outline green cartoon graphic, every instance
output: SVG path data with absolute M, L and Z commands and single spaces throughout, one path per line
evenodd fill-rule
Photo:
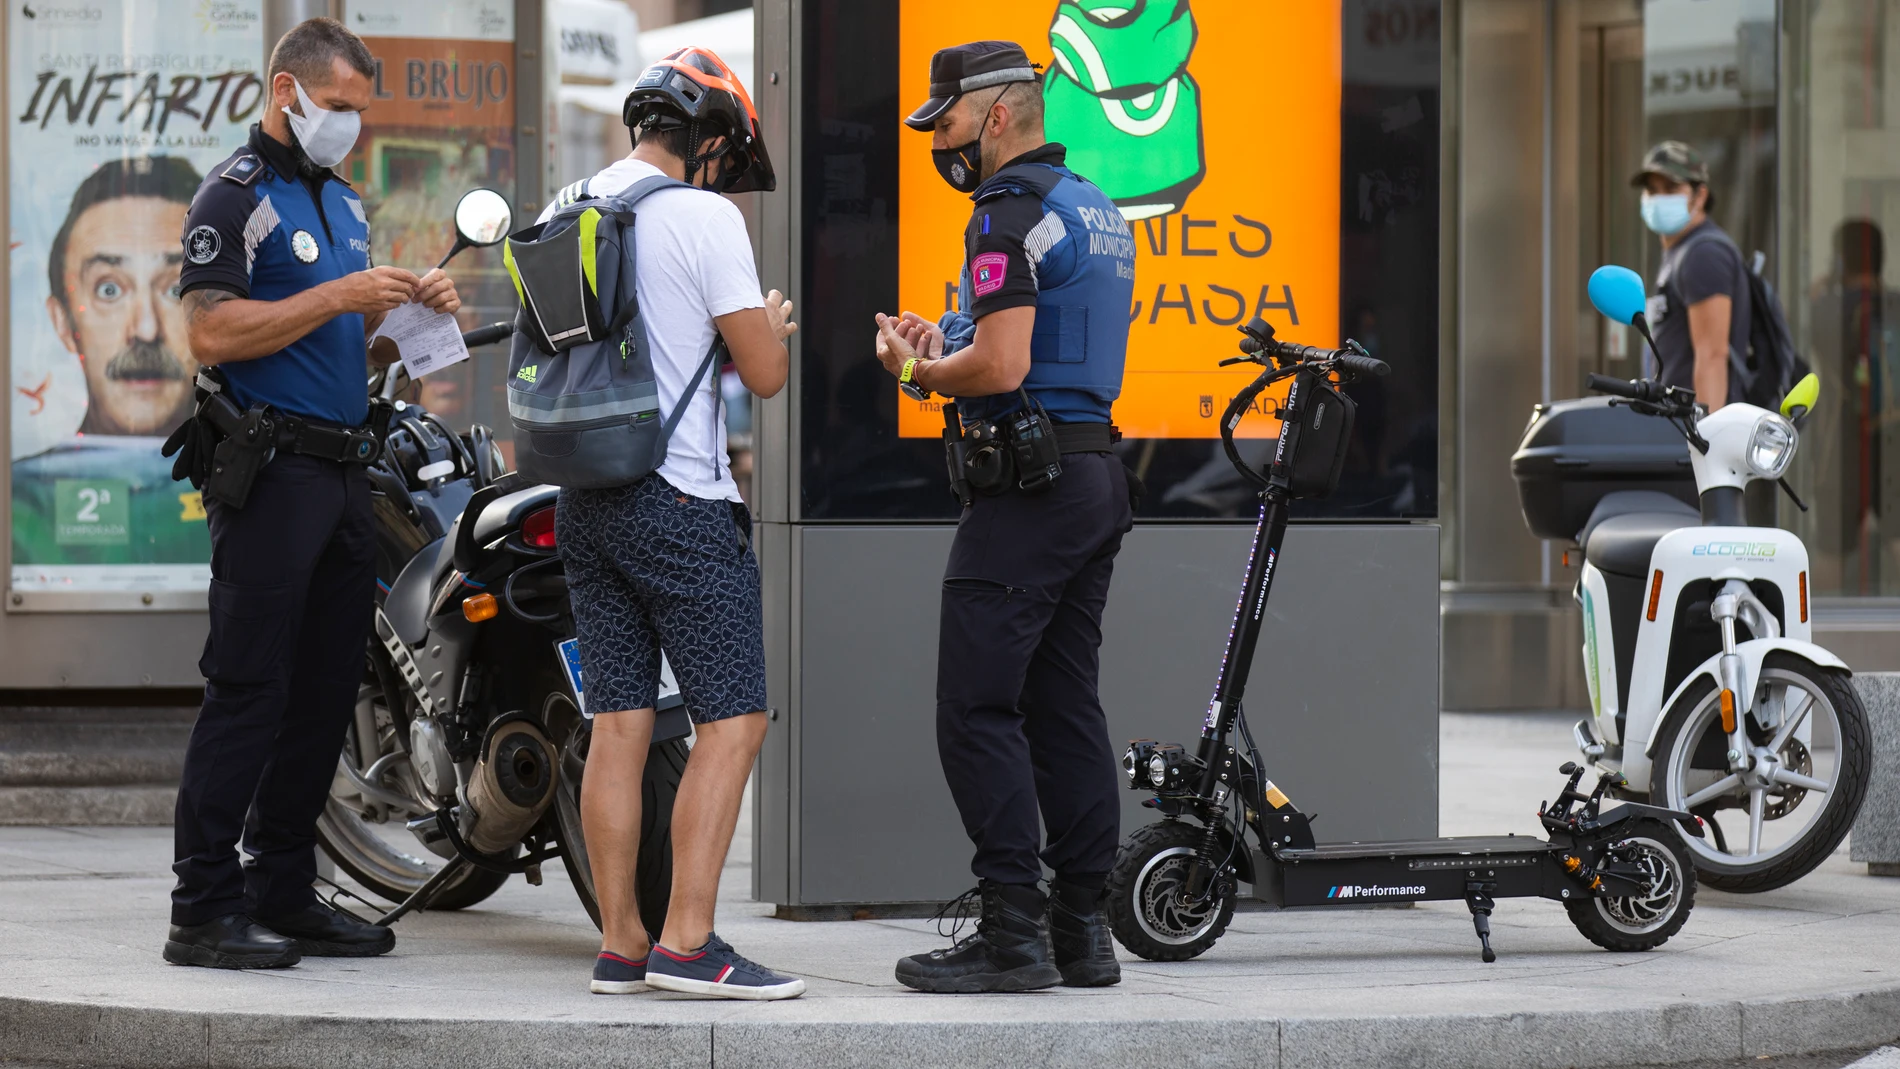
M 1060 0 L 1049 31 L 1056 66 L 1044 83 L 1046 124 L 1050 137 L 1068 146 L 1068 164 L 1100 186 L 1131 220 L 1178 212 L 1206 174 L 1199 89 L 1186 67 L 1198 36 L 1188 0 Z

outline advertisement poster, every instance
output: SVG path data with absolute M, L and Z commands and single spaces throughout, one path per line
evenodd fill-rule
M 957 41 L 1014 39 L 1047 71 L 1043 91 L 1047 137 L 1068 147 L 1068 165 L 1110 194 L 1127 218 L 1138 253 L 1124 389 L 1112 415 L 1127 437 L 1145 439 L 1215 438 L 1223 404 L 1260 369 L 1217 367 L 1219 360 L 1236 353 L 1237 325 L 1260 314 L 1288 341 L 1321 346 L 1339 345 L 1341 18 L 1339 5 L 1238 0 L 973 0 L 962 4 L 901 0 L 899 93 L 906 109 L 927 98 L 929 60 L 934 50 Z M 947 187 L 924 152 L 900 153 L 900 303 L 932 319 L 954 306 L 969 199 Z M 899 395 L 900 429 L 905 437 L 935 437 L 943 430 L 937 401 L 918 402 Z M 1267 395 L 1236 432 L 1241 437 L 1272 437 L 1279 433 L 1273 398 Z
M 201 500 L 188 483 L 174 483 L 159 445 L 189 413 L 195 370 L 176 287 L 182 260 L 180 237 L 187 207 L 205 170 L 243 143 L 264 102 L 262 0 L 89 0 L 84 4 L 14 4 L 7 11 L 9 202 L 11 589 L 18 595 L 60 591 L 151 594 L 202 592 L 209 580 L 209 542 Z
M 345 5 L 344 21 L 365 40 L 377 64 L 372 99 L 356 148 L 339 170 L 364 200 L 371 228 L 373 260 L 423 274 L 434 266 L 454 244 L 453 211 L 462 193 L 481 186 L 495 189 L 516 204 L 514 13 L 513 0 L 379 0 L 375 3 Z M 458 430 L 473 422 L 486 423 L 506 437 L 505 346 L 475 350 L 469 359 L 426 376 L 415 399 Z M 449 266 L 462 298 L 465 327 L 513 317 L 516 299 L 496 248 L 463 251 Z

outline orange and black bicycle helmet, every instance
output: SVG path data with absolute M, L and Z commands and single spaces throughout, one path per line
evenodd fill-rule
M 669 54 L 643 71 L 623 105 L 623 121 L 631 131 L 685 129 L 687 133 L 686 181 L 692 182 L 700 166 L 710 158 L 730 157 L 718 191 L 728 193 L 774 190 L 776 183 L 756 109 L 738 76 L 710 48 L 686 47 Z M 704 136 L 726 135 L 728 144 L 709 157 L 696 154 Z

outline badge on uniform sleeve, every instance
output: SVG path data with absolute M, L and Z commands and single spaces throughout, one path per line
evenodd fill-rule
M 204 265 L 212 262 L 221 250 L 221 239 L 216 229 L 209 225 L 201 225 L 192 229 L 187 235 L 185 241 L 187 261 L 196 265 Z
M 1001 289 L 1005 282 L 1008 264 L 1007 255 L 1000 253 L 985 253 L 974 258 L 970 263 L 975 295 L 981 297 Z
M 319 251 L 317 243 L 313 236 L 308 231 L 300 229 L 294 232 L 291 238 L 291 248 L 293 253 L 300 262 L 307 264 L 314 263 L 318 259 Z

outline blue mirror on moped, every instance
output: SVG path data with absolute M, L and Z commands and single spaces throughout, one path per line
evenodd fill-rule
M 1630 269 L 1615 265 L 1604 265 L 1594 271 L 1588 281 L 1588 295 L 1595 308 L 1602 314 L 1613 321 L 1634 326 L 1654 345 L 1644 314 L 1647 297 L 1645 286 L 1640 276 Z
M 1588 279 L 1588 295 L 1595 308 L 1606 317 L 1618 323 L 1630 324 L 1645 311 L 1646 291 L 1640 276 L 1630 269 L 1614 265 L 1604 265 L 1595 270 Z

